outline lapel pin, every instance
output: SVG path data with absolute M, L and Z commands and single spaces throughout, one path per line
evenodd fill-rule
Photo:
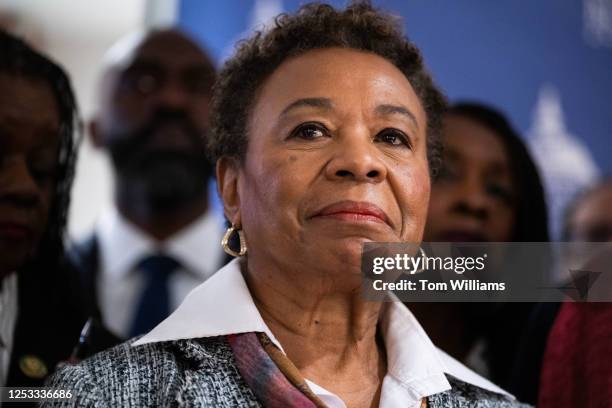
M 35 379 L 41 379 L 47 376 L 48 370 L 45 364 L 39 357 L 32 355 L 28 354 L 21 357 L 19 361 L 19 366 L 21 370 L 27 377 Z

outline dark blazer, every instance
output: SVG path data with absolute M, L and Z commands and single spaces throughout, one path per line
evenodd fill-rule
M 69 259 L 74 268 L 77 272 L 80 284 L 85 295 L 85 305 L 87 314 L 103 322 L 97 296 L 97 289 L 96 285 L 99 268 L 99 250 L 97 238 L 95 232 L 81 242 L 72 244 L 67 253 Z
M 514 395 L 521 400 L 532 404 L 536 404 L 538 399 L 540 379 L 545 351 L 549 335 L 561 307 L 562 303 L 538 303 L 534 309 L 531 315 L 526 328 L 526 335 L 522 338 L 518 348 L 516 362 L 511 378 L 511 384 Z
M 97 355 L 77 365 L 66 366 L 56 372 L 49 385 L 58 389 L 69 389 L 73 391 L 73 399 L 49 401 L 42 406 L 81 407 L 167 407 L 171 406 L 228 408 L 241 407 L 263 407 L 241 375 L 229 345 L 223 336 L 210 338 L 181 340 L 147 344 L 131 347 L 132 340 Z M 428 397 L 428 408 L 474 408 L 510 408 L 527 407 L 500 394 L 496 394 L 447 376 L 453 389 Z
M 99 266 L 99 259 L 96 235 L 92 235 L 80 244 L 72 244 L 66 252 L 66 261 L 73 272 L 74 279 L 81 295 L 79 301 L 83 314 L 89 322 L 90 329 L 86 334 L 86 338 L 80 338 L 79 348 L 75 352 L 75 356 L 80 360 L 112 347 L 126 340 L 119 337 L 106 328 L 103 321 L 97 298 L 96 282 Z
M 45 268 L 29 268 L 18 272 L 18 309 L 7 386 L 42 386 L 47 376 L 53 372 L 58 363 L 67 359 L 77 344 L 80 331 L 86 320 L 86 316 L 83 312 L 81 293 L 76 274 L 65 261 L 58 266 Z

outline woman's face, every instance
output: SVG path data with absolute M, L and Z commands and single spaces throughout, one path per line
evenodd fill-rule
M 0 73 L 0 276 L 21 267 L 29 255 L 35 248 L 46 226 L 53 190 L 59 141 L 59 116 L 55 99 L 49 85 Z
M 348 265 L 359 268 L 362 243 L 370 241 L 389 242 L 405 241 L 420 242 L 424 228 L 430 185 L 426 148 L 426 116 L 419 100 L 407 79 L 395 66 L 378 56 L 353 50 L 335 48 L 311 51 L 286 61 L 263 83 L 251 113 L 248 131 L 249 143 L 245 161 L 238 171 L 237 184 L 236 209 L 228 211 L 228 200 L 224 199 L 229 219 L 242 225 L 249 249 L 248 262 L 273 262 L 286 270 L 333 270 L 346 274 Z
M 501 242 L 512 240 L 515 217 L 515 188 L 512 177 L 509 158 L 499 136 L 474 120 L 462 116 L 450 114 L 443 119 L 444 164 L 438 179 L 433 183 L 425 236 L 425 241 L 454 242 L 486 241 Z

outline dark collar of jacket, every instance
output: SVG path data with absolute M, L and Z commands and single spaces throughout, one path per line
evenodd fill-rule
M 80 284 L 86 295 L 86 313 L 102 322 L 102 317 L 97 296 L 97 286 L 96 284 L 99 271 L 99 245 L 95 232 L 81 242 L 74 243 L 67 249 L 67 259 L 76 271 L 79 278 Z

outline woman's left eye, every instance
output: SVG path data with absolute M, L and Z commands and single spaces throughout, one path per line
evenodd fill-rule
M 309 123 L 298 126 L 293 132 L 292 130 L 291 136 L 307 140 L 313 140 L 318 139 L 327 135 L 326 129 L 322 126 L 317 124 L 312 123 Z
M 412 147 L 409 137 L 404 133 L 396 129 L 384 129 L 383 131 L 379 132 L 376 136 L 375 140 L 384 143 L 392 145 L 399 146 L 403 145 L 409 148 L 413 148 Z
M 503 186 L 495 183 L 492 183 L 487 186 L 487 192 L 491 195 L 501 200 L 510 205 L 513 204 L 514 199 L 512 193 L 509 188 Z

